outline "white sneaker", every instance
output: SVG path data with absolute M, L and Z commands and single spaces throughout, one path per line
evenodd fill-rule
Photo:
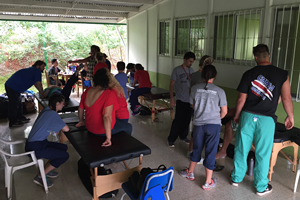
M 200 161 L 196 164 L 203 164 L 204 158 L 201 157 Z M 187 153 L 187 157 L 190 158 L 190 156 L 192 152 L 193 151 L 188 151 Z

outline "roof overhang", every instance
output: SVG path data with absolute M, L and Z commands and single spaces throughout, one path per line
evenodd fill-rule
M 165 0 L 0 0 L 0 20 L 37 21 L 65 22 L 82 23 L 98 23 L 121 24 L 126 24 L 126 19 L 146 10 Z

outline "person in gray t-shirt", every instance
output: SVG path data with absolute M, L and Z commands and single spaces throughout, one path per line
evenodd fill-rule
M 168 137 L 168 147 L 175 147 L 174 143 L 178 137 L 184 142 L 189 143 L 189 141 L 187 138 L 189 127 L 189 122 L 190 124 L 192 110 L 189 103 L 189 90 L 190 80 L 191 74 L 195 71 L 191 67 L 195 59 L 195 54 L 191 52 L 187 52 L 184 56 L 184 60 L 182 65 L 175 68 L 172 73 L 170 81 L 170 97 L 171 107 L 175 107 L 174 92 L 175 87 L 176 99 L 176 104 L 175 119 L 173 120 L 170 133 Z
M 212 176 L 215 165 L 215 158 L 219 141 L 219 135 L 221 128 L 221 120 L 227 113 L 227 105 L 226 96 L 224 90 L 212 84 L 214 79 L 215 79 L 217 72 L 213 65 L 208 65 L 203 68 L 202 72 L 202 76 L 204 83 L 194 85 L 191 89 L 190 102 L 195 111 L 194 112 L 194 123 L 193 136 L 194 140 L 193 151 L 190 157 L 190 163 L 189 168 L 182 170 L 181 175 L 191 180 L 195 179 L 194 174 L 194 170 L 198 161 L 200 161 L 203 148 L 205 145 L 205 158 L 203 164 L 206 169 L 206 180 L 202 187 L 205 191 L 215 186 L 215 180 Z
M 202 83 L 203 82 L 202 80 L 201 73 L 204 66 L 208 65 L 212 65 L 213 63 L 213 58 L 208 55 L 205 55 L 200 59 L 199 64 L 200 69 L 192 74 L 191 77 L 190 84 L 190 88 L 191 88 L 196 84 Z
M 212 65 L 213 63 L 213 58 L 208 55 L 205 55 L 200 59 L 199 64 L 200 69 L 192 74 L 191 76 L 189 92 L 190 92 L 192 87 L 197 84 L 202 83 L 203 83 L 203 81 L 201 75 L 202 70 L 204 66 L 208 65 Z M 191 136 L 188 152 L 188 156 L 192 153 L 193 145 L 193 139 Z M 192 133 L 191 135 L 193 135 Z

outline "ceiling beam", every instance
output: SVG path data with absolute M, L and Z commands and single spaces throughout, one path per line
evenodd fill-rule
M 127 3 L 138 4 L 153 4 L 154 2 L 154 0 L 81 0 L 84 2 L 102 2 L 111 3 L 109 2 L 114 3 L 125 3 L 129 4 Z
M 73 3 L 72 3 L 65 1 L 56 2 L 52 1 L 45 1 L 25 0 L 20 1 L 16 0 L 0 0 L 0 5 L 21 6 L 41 7 L 46 8 L 52 8 L 67 9 L 71 8 L 75 10 L 80 10 L 101 11 L 113 11 L 134 12 L 138 12 L 139 8 L 135 7 L 123 6 L 110 5 L 104 4 L 102 5 L 98 3 L 77 3 L 73 8 Z
M 46 14 L 50 14 L 65 15 L 67 10 L 65 9 L 48 9 L 33 7 L 21 7 L 17 6 L 13 7 L 1 6 L 0 4 L 0 12 L 14 12 L 19 13 Z M 69 15 L 75 15 L 89 17 L 127 17 L 126 13 L 106 12 L 86 11 L 79 11 L 71 10 L 66 14 Z
M 52 17 L 43 17 L 27 16 L 23 16 L 5 15 L 0 15 L 0 20 L 11 20 L 24 21 L 22 20 L 31 21 L 39 21 L 58 22 L 65 22 L 84 23 L 95 23 L 95 24 L 99 23 L 103 24 L 108 23 L 116 24 L 118 23 L 117 20 L 111 19 L 86 19 L 70 18 Z

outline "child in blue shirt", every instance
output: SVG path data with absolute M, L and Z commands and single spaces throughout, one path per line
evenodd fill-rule
M 115 77 L 120 84 L 124 91 L 125 97 L 125 99 L 128 99 L 128 94 L 126 84 L 128 80 L 128 79 L 125 73 L 124 74 L 125 67 L 125 63 L 123 62 L 118 62 L 117 64 L 117 68 L 119 73 L 115 75 Z
M 57 168 L 62 164 L 69 158 L 69 154 L 67 153 L 68 145 L 53 142 L 49 142 L 47 139 L 48 135 L 53 131 L 57 133 L 61 130 L 65 132 L 69 131 L 69 127 L 64 123 L 60 117 L 57 112 L 63 109 L 65 103 L 64 96 L 60 94 L 53 94 L 49 99 L 49 107 L 45 108 L 39 114 L 31 130 L 26 143 L 25 148 L 25 152 L 34 151 L 37 159 L 42 159 L 40 158 L 48 159 L 48 161 L 45 165 L 45 173 L 46 177 L 50 178 L 54 178 L 58 176 L 58 173 L 53 171 L 53 169 Z M 43 186 L 43 182 L 40 174 L 34 178 L 34 182 L 39 185 Z M 47 184 L 48 188 L 52 187 L 53 183 L 47 179 Z

